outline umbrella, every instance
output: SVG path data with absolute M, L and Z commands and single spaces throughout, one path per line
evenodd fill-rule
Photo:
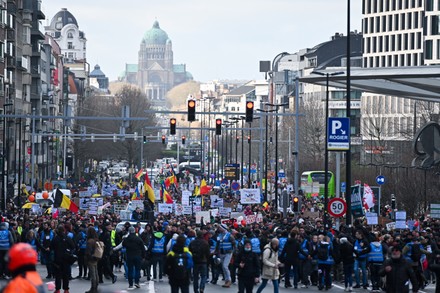
M 22 206 L 22 209 L 30 209 L 33 207 L 31 206 L 38 205 L 37 203 L 29 202 L 25 204 Z

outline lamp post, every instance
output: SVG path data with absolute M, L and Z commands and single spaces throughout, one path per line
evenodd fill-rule
M 243 187 L 243 176 L 244 158 L 244 132 L 243 130 L 244 126 L 244 122 L 246 119 L 246 117 L 244 116 L 240 116 L 241 121 L 242 119 L 241 132 L 242 141 L 241 144 L 241 173 L 241 187 Z
M 3 119 L 3 145 L 2 154 L 3 158 L 2 159 L 3 191 L 4 207 L 4 211 L 6 211 L 7 207 L 7 193 L 8 169 L 7 162 L 8 158 L 7 145 L 6 139 L 7 141 L 7 133 L 6 135 L 7 128 L 6 123 L 7 125 L 7 120 L 5 116 Z M 14 104 L 10 103 L 6 103 L 4 104 L 3 105 L 3 114 L 6 114 L 6 108 L 7 106 L 11 106 Z
M 329 158 L 328 151 L 328 129 L 329 107 L 329 80 L 330 76 L 334 76 L 344 74 L 344 72 L 334 72 L 330 73 L 328 72 L 324 73 L 316 71 L 313 71 L 312 73 L 327 77 L 326 78 L 326 92 L 325 115 L 325 160 L 324 165 L 325 163 L 324 186 L 324 228 L 328 229 L 328 191 L 328 162 Z
M 266 103 L 267 106 L 275 107 L 276 116 L 275 127 L 275 207 L 277 211 L 278 205 L 278 113 L 279 107 L 283 107 L 289 104 L 287 103 L 278 104 Z
M 258 109 L 256 110 L 265 113 L 265 158 L 265 164 L 264 162 L 265 167 L 264 172 L 265 170 L 265 181 L 266 179 L 265 185 L 264 196 L 264 200 L 267 201 L 267 197 L 268 175 L 268 113 L 276 112 L 275 111 L 275 109 L 270 110 Z

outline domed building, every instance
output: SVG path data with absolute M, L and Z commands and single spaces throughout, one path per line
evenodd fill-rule
M 126 64 L 125 72 L 120 76 L 120 80 L 138 85 L 145 93 L 148 99 L 152 101 L 155 106 L 161 106 L 164 102 L 166 93 L 173 87 L 181 83 L 192 80 L 192 75 L 186 71 L 186 64 L 173 64 L 173 57 L 172 42 L 167 33 L 161 29 L 158 21 L 155 21 L 152 28 L 145 33 L 141 41 L 138 57 L 138 64 Z
M 45 29 L 46 33 L 52 36 L 59 45 L 63 54 L 65 63 L 73 63 L 80 60 L 86 60 L 86 44 L 87 40 L 85 36 L 84 32 L 80 31 L 76 18 L 65 8 L 62 8 L 52 19 L 49 26 L 46 26 Z

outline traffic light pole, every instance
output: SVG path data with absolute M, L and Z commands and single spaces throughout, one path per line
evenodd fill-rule
M 141 143 L 140 149 L 141 153 L 140 154 L 140 166 L 139 170 L 143 168 L 143 148 L 144 142 L 143 140 L 139 142 Z M 142 139 L 144 137 L 143 134 L 143 127 L 141 130 L 141 135 Z

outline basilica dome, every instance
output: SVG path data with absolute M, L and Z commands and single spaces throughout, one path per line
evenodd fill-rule
M 143 41 L 147 45 L 166 45 L 167 40 L 169 40 L 168 36 L 166 32 L 160 28 L 158 21 L 155 21 L 152 28 L 146 32 L 144 36 Z

